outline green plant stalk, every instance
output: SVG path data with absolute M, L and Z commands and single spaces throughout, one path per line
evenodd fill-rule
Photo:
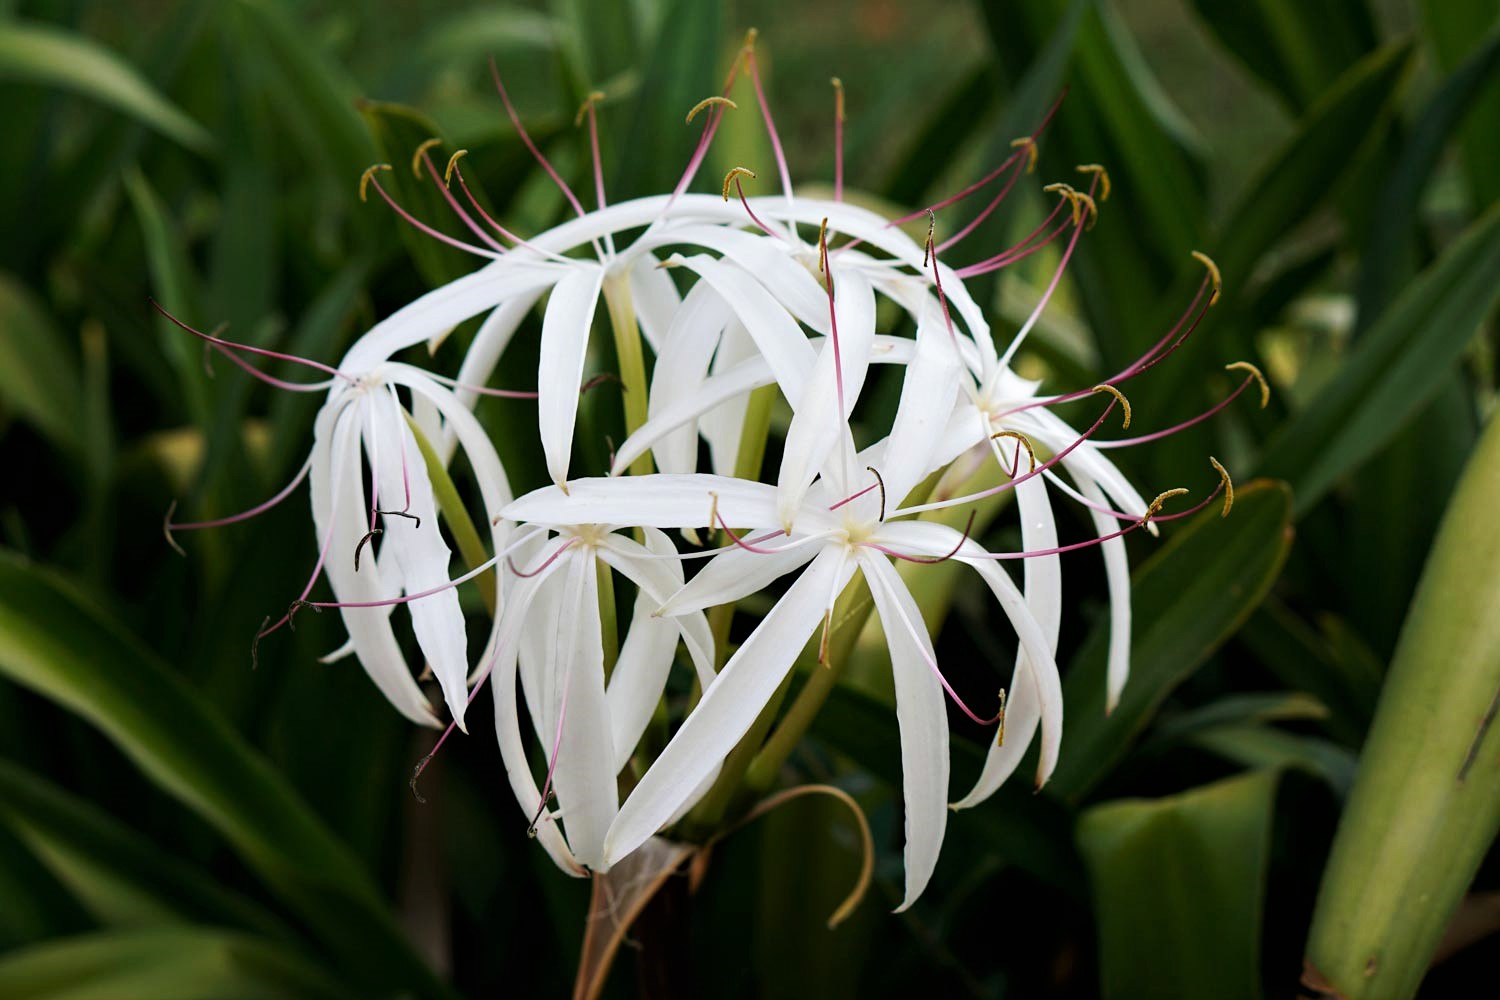
M 641 338 L 634 310 L 627 276 L 605 278 L 603 290 L 613 333 L 619 372 L 623 385 L 623 408 L 627 435 L 632 434 L 647 421 L 648 413 L 648 392 Z M 649 451 L 643 453 L 628 467 L 631 475 L 647 475 L 653 471 L 653 463 Z
M 439 512 L 448 525 L 462 557 L 471 570 L 487 561 L 489 556 L 451 477 L 434 449 L 412 417 L 402 411 L 424 461 Z M 493 570 L 487 570 L 475 578 L 474 582 L 492 618 L 496 613 L 496 584 Z
M 1307 979 L 1351 1000 L 1411 997 L 1416 991 L 1449 920 L 1500 828 L 1500 637 L 1500 522 L 1495 517 L 1495 498 L 1500 495 L 1500 420 L 1491 419 L 1452 498 L 1413 599 L 1361 758 L 1358 776 L 1340 823 L 1319 892 L 1307 948 Z
M 601 633 L 605 679 L 608 680 L 618 659 L 619 646 L 617 613 L 611 566 L 603 560 L 596 557 L 596 571 L 598 575 L 598 602 L 601 625 Z

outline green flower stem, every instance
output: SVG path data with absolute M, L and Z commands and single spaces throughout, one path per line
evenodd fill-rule
M 647 421 L 649 396 L 640 334 L 634 310 L 627 276 L 605 278 L 603 290 L 613 332 L 619 372 L 623 385 L 623 406 L 627 436 L 634 432 Z M 631 475 L 647 475 L 654 470 L 649 451 L 640 456 L 628 467 Z
M 424 461 L 439 512 L 448 525 L 462 557 L 471 570 L 489 559 L 484 545 L 449 473 L 434 449 L 412 417 L 403 413 Z M 496 584 L 493 570 L 487 570 L 475 578 L 474 582 L 491 617 L 496 614 Z
M 598 602 L 601 624 L 601 634 L 603 650 L 603 663 L 606 682 L 608 680 L 617 661 L 619 652 L 617 613 L 611 566 L 603 560 L 596 557 L 596 564 L 598 577 Z

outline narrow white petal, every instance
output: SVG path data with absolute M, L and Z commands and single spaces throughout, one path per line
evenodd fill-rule
M 612 468 L 614 475 L 620 475 L 642 454 L 651 449 L 662 472 L 682 474 L 696 472 L 697 421 L 725 403 L 741 398 L 754 389 L 774 382 L 771 372 L 763 359 L 753 356 L 725 372 L 702 380 L 691 392 L 676 394 L 669 405 L 662 405 L 622 444 L 616 455 Z M 703 430 L 709 436 L 710 430 L 705 419 Z M 742 402 L 739 409 L 742 422 L 744 406 Z
M 848 581 L 853 570 L 839 551 L 828 550 L 815 559 L 741 646 L 624 803 L 605 841 L 605 860 L 615 864 L 657 831 L 697 789 L 748 729 L 787 674 L 802 648 L 824 617 L 826 593 Z
M 389 391 L 373 391 L 369 401 L 373 415 L 368 432 L 374 440 L 366 446 L 380 491 L 381 508 L 396 511 L 408 506 L 415 519 L 383 515 L 382 560 L 393 555 L 399 566 L 407 593 L 431 591 L 448 583 L 451 553 L 441 535 L 428 472 L 410 430 Z M 451 715 L 460 729 L 465 731 L 464 714 L 468 696 L 467 681 L 468 671 L 466 626 L 455 587 L 406 603 L 419 645 L 441 687 Z
M 526 757 L 516 702 L 516 670 L 519 629 L 526 620 L 537 589 L 557 570 L 555 564 L 537 577 L 521 581 L 515 591 L 513 601 L 506 613 L 506 626 L 499 635 L 493 657 L 491 684 L 497 738 L 508 780 L 522 810 L 529 821 L 541 804 L 541 794 Z M 569 849 L 557 824 L 549 814 L 536 827 L 537 838 L 560 869 L 571 875 L 579 876 L 587 874 Z
M 946 827 L 949 774 L 949 734 L 942 687 L 932 669 L 937 660 L 919 610 L 906 585 L 884 557 L 869 552 L 860 559 L 888 643 L 894 680 L 902 762 L 905 825 L 905 896 L 897 911 L 908 909 L 925 888 L 936 865 Z
M 823 343 L 814 368 L 800 396 L 787 396 L 796 410 L 787 433 L 778 479 L 778 514 L 782 526 L 789 526 L 811 483 L 847 430 L 847 421 L 860 394 L 867 373 L 874 336 L 875 309 L 874 294 L 867 280 L 856 272 L 840 274 L 835 280 L 835 310 L 839 319 L 839 349 L 836 353 L 831 337 Z M 842 383 L 842 412 L 838 387 L 840 376 Z
M 696 255 L 680 261 L 717 291 L 754 340 L 774 373 L 787 399 L 793 401 L 801 398 L 808 375 L 817 359 L 804 333 L 790 314 L 758 281 L 738 268 L 704 255 Z
M 941 437 L 953 413 L 961 376 L 960 362 L 935 305 L 923 317 L 917 331 L 915 357 L 907 369 L 881 472 L 885 482 L 889 510 L 900 506 L 913 488 L 935 469 L 946 463 L 934 451 L 934 442 Z
M 1101 543 L 1109 594 L 1110 614 L 1110 635 L 1107 660 L 1106 713 L 1113 712 L 1129 676 L 1132 635 L 1132 610 L 1129 567 L 1124 537 L 1115 537 Z M 1095 529 L 1101 537 L 1119 531 L 1119 521 L 1099 511 L 1091 511 Z M 1084 479 L 1079 485 L 1084 495 L 1094 502 L 1103 504 L 1105 499 L 1098 487 Z
M 658 556 L 675 554 L 676 549 L 666 534 L 655 528 L 646 527 L 641 529 L 646 543 L 644 547 L 624 535 L 613 533 L 601 541 L 599 556 L 632 581 L 649 600 L 652 615 L 682 587 L 684 576 L 681 562 L 675 559 L 643 558 L 643 554 Z M 699 613 L 674 616 L 672 620 L 673 627 L 680 632 L 704 689 L 711 683 L 715 674 L 714 639 L 705 617 Z M 637 613 L 643 610 L 638 600 Z
M 382 601 L 396 595 L 385 591 L 379 572 L 369 564 L 359 573 L 353 567 L 354 550 L 368 527 L 358 440 L 360 429 L 359 404 L 327 403 L 315 424 L 310 484 L 314 521 L 320 543 L 327 542 L 324 572 L 339 602 Z M 348 608 L 339 610 L 350 639 L 362 667 L 393 706 L 411 721 L 435 727 L 438 723 L 429 704 L 409 670 L 393 632 L 388 610 L 369 608 Z
M 751 389 L 774 383 L 774 377 L 769 377 L 739 395 L 728 397 L 702 415 L 698 422 L 699 431 L 709 446 L 711 471 L 725 475 L 734 475 L 737 469 L 740 449 Z M 769 366 L 760 355 L 754 341 L 739 320 L 731 320 L 724 329 L 711 369 L 713 379 L 728 377 L 743 365 L 754 363 L 770 372 Z
M 660 353 L 669 326 L 681 303 L 681 299 L 671 275 L 659 266 L 656 257 L 649 253 L 639 253 L 630 268 L 628 281 L 640 331 L 653 352 Z
M 823 546 L 818 541 L 797 545 L 784 553 L 768 554 L 735 548 L 715 556 L 684 586 L 661 603 L 660 614 L 672 616 L 693 612 L 739 600 L 762 589 L 775 580 L 812 560 Z M 768 548 L 784 545 L 792 539 L 779 537 L 764 544 Z
M 1007 572 L 994 561 L 986 558 L 988 553 L 972 539 L 966 539 L 957 531 L 944 525 L 930 522 L 895 522 L 881 526 L 878 541 L 900 551 L 931 557 L 944 556 L 956 550 L 954 558 L 971 566 L 986 583 L 1015 630 L 1023 656 L 1021 661 L 1031 668 L 1027 672 L 1037 686 L 1042 713 L 1042 745 L 1037 780 L 1038 787 L 1049 777 L 1056 764 L 1061 738 L 1063 709 L 1060 679 L 1047 635 L 1027 606 L 1023 596 Z M 1012 688 L 1027 682 L 1025 677 L 1015 677 Z M 972 792 L 963 802 L 969 804 L 977 800 Z M 1012 740 L 1008 725 L 1006 743 L 1010 747 Z
M 772 486 L 706 474 L 682 475 L 657 474 L 614 478 L 589 478 L 573 480 L 566 495 L 557 487 L 544 487 L 522 497 L 507 506 L 502 515 L 511 521 L 553 525 L 604 524 L 666 528 L 709 528 L 710 516 L 717 496 L 717 512 L 731 527 L 762 529 L 775 524 L 775 495 Z
M 558 699 L 556 714 L 562 731 L 554 768 L 554 782 L 567 839 L 578 861 L 596 871 L 606 870 L 603 847 L 605 834 L 615 817 L 618 805 L 612 731 L 605 693 L 596 559 L 585 553 L 571 561 L 557 643 L 561 675 L 553 680 Z
M 675 243 L 693 244 L 716 252 L 764 285 L 798 321 L 820 333 L 828 333 L 828 315 L 825 291 L 810 271 L 790 254 L 787 244 L 759 234 L 729 227 L 694 225 L 674 230 L 663 238 Z
M 538 426 L 549 475 L 557 483 L 566 483 L 577 410 L 590 332 L 602 284 L 603 270 L 598 267 L 571 272 L 558 281 L 549 298 L 542 326 L 540 360 L 538 368 Z
M 666 412 L 678 408 L 681 401 L 695 396 L 707 373 L 722 331 L 730 316 L 729 307 L 710 285 L 699 282 L 690 290 L 668 327 L 653 370 L 648 412 L 648 425 Z M 663 472 L 688 473 L 696 472 L 697 430 L 691 421 L 700 413 L 689 410 L 691 416 L 670 420 L 666 434 L 654 428 L 649 439 L 658 466 Z M 642 452 L 632 444 L 641 439 L 643 427 L 626 441 L 614 463 L 616 473 L 625 468 Z
M 637 595 L 628 631 L 609 679 L 606 693 L 613 751 L 613 766 L 616 773 L 624 768 L 646 728 L 664 691 L 680 634 L 675 620 L 653 615 L 658 603 L 642 589 Z

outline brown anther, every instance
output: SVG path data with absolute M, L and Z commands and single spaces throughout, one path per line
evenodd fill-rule
M 836 94 L 835 101 L 835 110 L 836 120 L 840 122 L 846 122 L 845 103 L 845 94 L 842 82 L 839 77 L 832 77 L 830 82 L 834 89 Z
M 412 157 L 411 166 L 414 177 L 418 180 L 422 180 L 422 162 L 427 151 L 433 147 L 442 145 L 442 139 L 434 137 L 426 140 L 417 147 Z
M 1026 151 L 1027 161 L 1026 173 L 1030 174 L 1034 172 L 1038 161 L 1038 148 L 1034 139 L 1029 136 L 1012 139 L 1010 146 L 1016 149 L 1024 148 Z
M 1015 439 L 1026 452 L 1029 460 L 1029 469 L 1028 474 L 1036 472 L 1036 455 L 1032 444 L 1026 436 L 1018 432 L 1006 430 L 992 435 L 990 440 L 997 440 L 1003 438 Z M 1128 403 L 1126 403 L 1127 411 L 1128 413 Z
M 1234 486 L 1231 476 L 1222 464 L 1215 457 L 1210 456 L 1209 461 L 1221 477 L 1221 481 L 1225 494 L 1225 499 L 1221 513 L 1221 517 L 1226 517 L 1230 514 L 1234 501 Z
M 1128 399 L 1116 386 L 1105 383 L 1093 387 L 1090 392 L 1111 394 L 1122 406 L 1124 414 L 1123 418 L 1122 429 L 1129 429 L 1132 415 L 1132 409 Z
M 741 176 L 747 176 L 753 180 L 757 178 L 757 174 L 753 171 L 747 168 L 737 166 L 731 169 L 725 176 L 722 190 L 723 200 L 727 202 L 729 199 L 729 193 L 731 184 L 737 184 L 737 178 Z
M 935 212 L 930 209 L 928 210 L 929 224 L 924 246 L 924 252 L 923 265 L 924 269 L 927 267 L 930 259 L 935 259 L 935 245 L 934 241 L 935 233 Z
M 467 155 L 469 151 L 466 149 L 459 149 L 450 158 L 445 168 L 444 175 L 444 182 L 445 186 L 451 186 L 451 182 L 452 176 L 456 169 L 458 160 Z
M 1221 296 L 1222 282 L 1221 274 L 1217 265 L 1207 254 L 1194 250 L 1190 255 L 1207 269 L 1212 283 L 1213 293 L 1209 302 L 1210 306 L 1215 305 Z
M 820 252 L 819 265 L 819 269 L 820 273 L 826 273 L 827 249 L 827 237 L 828 217 L 823 217 L 820 223 L 818 242 Z
M 1147 525 L 1154 516 L 1159 512 L 1166 501 L 1174 497 L 1188 494 L 1190 491 L 1184 488 L 1176 488 L 1163 492 L 1151 501 L 1139 523 L 1143 527 Z
M 309 607 L 316 613 L 321 614 L 321 609 L 317 604 L 301 599 L 295 599 L 290 603 L 286 617 L 286 624 L 291 631 L 295 631 L 295 615 L 302 607 Z
M 575 127 L 581 126 L 585 116 L 593 106 L 605 98 L 604 92 L 595 90 L 588 95 L 575 116 Z
M 1097 176 L 1099 185 L 1099 193 L 1098 200 L 1102 202 L 1107 201 L 1112 191 L 1112 187 L 1109 175 L 1105 167 L 1099 164 L 1091 163 L 1079 165 L 1075 168 L 1077 172 Z
M 1270 397 L 1270 388 L 1267 380 L 1257 366 L 1249 362 L 1243 361 L 1227 364 L 1224 369 L 1230 371 L 1239 370 L 1246 371 L 1257 381 L 1260 392 L 1260 408 L 1263 409 L 1268 405 Z
M 710 512 L 707 523 L 708 528 L 711 532 L 718 523 L 718 495 L 716 491 L 709 491 L 709 495 L 711 499 L 710 508 Z
M 382 164 L 373 165 L 366 169 L 361 177 L 359 185 L 359 197 L 362 202 L 367 201 L 367 188 L 372 179 L 374 174 L 381 171 L 389 171 L 393 169 L 390 164 Z
M 758 28 L 752 27 L 747 30 L 742 50 L 746 54 L 753 54 L 758 37 Z
M 817 662 L 823 665 L 826 669 L 831 667 L 829 656 L 831 625 L 831 610 L 825 610 L 822 622 L 822 629 Z
M 1007 693 L 1005 688 L 1001 688 L 998 695 L 999 701 L 999 705 L 997 715 L 997 728 L 996 747 L 1003 747 L 1005 737 L 1006 707 Z
M 368 532 L 361 538 L 356 547 L 354 554 L 354 569 L 358 573 L 361 552 L 367 543 L 371 542 L 375 536 L 383 533 L 383 529 L 379 528 L 374 528 Z
M 737 103 L 727 97 L 717 96 L 712 96 L 702 100 L 693 106 L 686 116 L 686 123 L 690 124 L 699 113 L 708 107 L 721 105 L 731 109 L 737 109 Z
M 884 522 L 885 518 L 887 497 L 883 477 L 879 471 L 872 466 L 867 466 L 867 471 L 869 471 L 875 476 L 878 485 L 880 498 L 880 514 L 879 518 L 880 522 Z

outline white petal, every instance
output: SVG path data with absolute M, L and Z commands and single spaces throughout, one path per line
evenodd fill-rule
M 755 388 L 773 383 L 774 379 L 764 360 L 755 356 L 722 373 L 703 380 L 688 393 L 675 396 L 670 404 L 658 408 L 620 447 L 612 467 L 613 474 L 621 475 L 637 457 L 652 449 L 661 471 L 671 473 L 689 473 L 696 470 L 697 429 L 693 424 L 716 407 L 744 396 Z M 742 422 L 744 407 L 742 402 L 739 409 Z M 705 419 L 704 434 L 710 433 Z
M 875 310 L 874 295 L 868 281 L 855 272 L 836 276 L 835 310 L 839 319 L 839 350 L 835 353 L 833 339 L 826 340 L 819 352 L 815 366 L 800 396 L 788 396 L 796 411 L 787 433 L 778 479 L 778 513 L 782 526 L 789 528 L 810 484 L 847 431 L 847 420 L 861 392 L 869 364 L 874 335 Z M 836 353 L 843 389 L 841 411 L 835 364 Z
M 569 273 L 557 283 L 548 302 L 543 322 L 538 381 L 538 427 L 549 474 L 555 483 L 566 483 L 577 410 L 590 333 L 604 275 L 602 269 L 590 268 Z
M 1046 634 L 1027 606 L 1024 598 L 1004 569 L 986 557 L 988 553 L 972 539 L 966 539 L 957 531 L 944 525 L 930 522 L 898 522 L 882 525 L 878 538 L 881 543 L 902 551 L 931 557 L 944 556 L 957 549 L 954 558 L 971 566 L 986 583 L 1015 630 L 1026 664 L 1036 669 L 1028 671 L 1038 691 L 1042 713 L 1042 743 L 1037 780 L 1038 787 L 1044 783 L 1055 767 L 1060 746 L 1063 709 L 1061 687 L 1056 665 Z M 1012 683 L 1013 688 L 1027 681 L 1018 676 Z M 1011 734 L 1007 725 L 1006 745 L 1012 744 Z M 971 805 L 972 794 L 963 801 Z
M 723 330 L 730 317 L 729 308 L 711 286 L 701 282 L 691 288 L 667 330 L 653 370 L 648 412 L 648 424 L 682 400 L 694 396 L 703 382 Z M 697 414 L 693 413 L 690 417 L 668 423 L 672 430 L 664 434 L 654 430 L 652 445 L 658 467 L 665 473 L 695 473 L 697 462 L 697 432 L 691 421 Z M 639 430 L 625 442 L 612 467 L 617 472 L 627 467 L 641 452 L 631 445 L 643 437 Z
M 667 536 L 656 528 L 641 528 L 646 543 L 644 547 L 624 535 L 612 533 L 601 542 L 599 556 L 632 581 L 649 601 L 651 614 L 655 615 L 658 609 L 682 587 L 684 575 L 681 563 L 677 559 L 645 558 L 643 554 L 658 555 L 676 554 L 675 547 Z M 683 614 L 672 618 L 673 629 L 680 632 L 704 689 L 711 683 L 715 674 L 714 639 L 703 614 Z M 645 610 L 638 599 L 636 613 Z
M 768 554 L 737 548 L 726 551 L 714 557 L 682 588 L 663 601 L 660 607 L 660 614 L 674 616 L 737 601 L 764 588 L 775 580 L 812 560 L 822 546 L 817 541 L 797 545 L 785 553 Z M 790 539 L 780 537 L 764 544 L 768 548 L 784 546 Z
M 366 445 L 380 490 L 379 501 L 382 509 L 402 509 L 409 498 L 409 511 L 417 520 L 383 515 L 382 560 L 392 554 L 399 565 L 407 594 L 425 592 L 448 584 L 451 554 L 439 530 L 430 480 L 415 441 L 390 392 L 374 390 L 370 399 L 372 417 L 368 430 L 374 441 Z M 441 687 L 454 722 L 464 731 L 468 668 L 466 626 L 455 587 L 406 603 L 419 645 Z
M 592 870 L 605 871 L 603 839 L 618 809 L 616 774 L 609 716 L 605 695 L 597 571 L 597 561 L 585 553 L 571 560 L 557 642 L 560 674 L 554 680 L 561 737 L 554 766 L 554 782 L 567 839 L 577 859 Z
M 622 806 L 605 842 L 605 859 L 613 864 L 633 851 L 664 824 L 696 790 L 745 733 L 785 677 L 806 642 L 823 619 L 828 592 L 845 584 L 854 571 L 839 551 L 827 550 L 816 559 L 745 641 Z
M 659 267 L 657 258 L 649 253 L 640 253 L 630 267 L 628 282 L 640 331 L 652 351 L 659 354 L 669 326 L 681 303 L 681 298 L 669 272 Z
M 609 679 L 606 694 L 613 749 L 613 766 L 616 773 L 624 768 L 646 728 L 664 691 L 680 634 L 675 620 L 654 615 L 658 602 L 643 590 L 637 596 L 628 631 Z
M 483 386 L 487 384 L 499 360 L 518 328 L 540 297 L 542 288 L 506 300 L 490 312 L 479 328 L 460 366 L 456 380 L 465 386 Z M 453 391 L 463 406 L 472 409 L 480 395 L 475 389 L 457 388 Z M 441 454 L 445 460 L 451 456 L 456 439 L 451 431 L 443 439 Z
M 689 243 L 715 251 L 748 274 L 753 276 L 773 294 L 798 321 L 821 333 L 829 332 L 826 294 L 819 282 L 803 264 L 791 256 L 784 242 L 735 228 L 696 225 L 675 229 L 662 239 L 677 243 Z
M 491 688 L 495 711 L 496 734 L 508 780 L 524 814 L 529 819 L 535 815 L 541 803 L 541 795 L 527 760 L 520 727 L 515 695 L 518 630 L 525 621 L 536 591 L 557 570 L 556 563 L 537 577 L 521 581 L 515 590 L 513 600 L 506 613 L 506 626 L 501 633 L 494 651 Z M 584 875 L 585 871 L 570 851 L 557 824 L 549 813 L 536 825 L 537 838 L 560 869 L 571 875 Z
M 703 255 L 696 255 L 679 261 L 712 286 L 729 306 L 753 339 L 771 368 L 787 399 L 794 401 L 801 397 L 808 375 L 817 360 L 806 336 L 791 315 L 758 281 L 738 268 Z
M 748 409 L 749 393 L 754 388 L 774 383 L 774 377 L 767 377 L 738 395 L 726 398 L 703 414 L 698 424 L 700 433 L 709 445 L 711 471 L 725 475 L 734 475 L 738 465 L 740 445 Z M 713 380 L 727 378 L 744 365 L 755 363 L 758 376 L 762 367 L 769 376 L 770 370 L 741 322 L 733 320 L 725 326 L 711 369 Z
M 1106 713 L 1113 712 L 1129 676 L 1132 633 L 1132 613 L 1130 576 L 1124 537 L 1115 537 L 1101 543 L 1109 594 L 1110 614 L 1110 634 L 1107 663 Z M 1119 531 L 1119 521 L 1099 511 L 1091 511 L 1095 529 L 1101 537 Z M 1079 483 L 1083 495 L 1101 505 L 1105 499 L 1097 486 L 1085 480 Z
M 614 478 L 584 478 L 570 483 L 567 495 L 557 487 L 544 487 L 520 498 L 505 508 L 502 515 L 512 521 L 554 525 L 607 524 L 664 528 L 708 527 L 716 495 L 718 515 L 731 527 L 762 529 L 775 523 L 775 495 L 772 486 L 706 474 L 682 475 L 655 474 Z
M 367 565 L 361 574 L 353 568 L 354 550 L 368 527 L 359 449 L 359 406 L 341 400 L 325 405 L 315 425 L 310 484 L 314 520 L 319 539 L 326 542 L 325 573 L 337 599 L 342 602 L 386 600 L 394 595 L 385 591 L 378 571 Z M 363 668 L 397 710 L 414 722 L 435 727 L 438 723 L 429 704 L 409 670 L 393 633 L 388 610 L 369 608 L 339 609 L 348 635 Z
M 913 488 L 935 469 L 946 463 L 934 451 L 934 443 L 943 433 L 953 412 L 962 373 L 959 360 L 935 306 L 924 317 L 917 331 L 915 357 L 906 372 L 899 403 L 881 468 L 885 484 L 889 510 L 899 507 Z
M 936 658 L 920 612 L 906 585 L 884 557 L 869 553 L 860 560 L 887 639 L 894 679 L 902 763 L 905 822 L 905 897 L 897 912 L 909 908 L 927 885 L 937 861 L 946 826 L 949 767 L 949 736 L 943 690 L 933 670 Z

